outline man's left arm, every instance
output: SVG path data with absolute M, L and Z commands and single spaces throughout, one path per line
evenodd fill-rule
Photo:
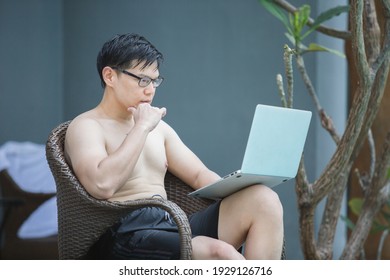
M 175 131 L 167 124 L 164 121 L 162 124 L 164 129 L 166 153 L 168 164 L 168 170 L 187 184 L 195 189 L 197 189 L 212 183 L 220 179 L 220 176 L 206 167 L 202 161 L 185 145 Z

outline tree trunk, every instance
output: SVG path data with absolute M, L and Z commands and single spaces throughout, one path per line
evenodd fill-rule
M 390 105 L 390 74 L 388 77 L 384 95 L 374 122 L 371 128 L 373 136 L 375 139 L 375 146 L 377 153 L 383 145 L 386 137 L 386 133 L 390 130 L 390 115 L 389 111 Z M 346 46 L 346 53 L 348 58 L 349 76 L 350 100 L 353 100 L 355 91 L 358 86 L 357 72 L 353 58 L 351 55 L 352 49 L 350 42 L 348 42 Z M 368 143 L 365 141 L 364 145 L 355 162 L 352 170 L 358 169 L 362 173 L 368 175 L 370 171 L 371 159 L 370 161 L 371 156 Z M 365 251 L 365 257 L 368 259 L 375 259 L 380 238 L 380 233 L 369 234 L 364 247 Z M 357 176 L 353 173 L 350 178 L 350 184 L 348 196 L 349 199 L 356 197 L 363 197 L 363 192 L 360 186 Z M 384 244 L 382 255 L 382 259 L 390 259 L 390 238 L 387 238 Z M 383 9 L 377 9 L 380 29 L 384 30 L 384 18 Z M 370 45 L 366 49 L 368 53 L 377 53 L 378 51 Z M 357 218 L 354 214 L 349 211 L 347 216 L 356 223 Z M 371 35 L 383 40 L 378 34 L 378 31 L 373 31 Z M 373 26 L 372 21 L 369 25 Z M 379 4 L 377 0 L 377 2 L 377 7 Z

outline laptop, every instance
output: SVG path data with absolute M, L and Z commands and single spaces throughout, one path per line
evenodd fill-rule
M 212 184 L 189 193 L 190 196 L 214 199 L 221 199 L 248 186 L 255 184 L 264 184 L 271 188 L 296 177 L 308 131 L 312 113 L 309 111 L 258 104 L 256 108 L 249 135 L 242 164 L 241 169 L 229 174 Z

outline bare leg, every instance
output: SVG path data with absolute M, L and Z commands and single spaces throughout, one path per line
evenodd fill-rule
M 243 260 L 244 258 L 234 247 L 227 243 L 223 241 L 209 237 L 203 236 L 197 236 L 192 239 L 192 243 L 193 251 L 192 255 L 193 259 L 198 260 L 212 259 L 217 260 Z
M 262 185 L 255 185 L 244 189 L 224 199 L 221 204 L 218 229 L 219 239 L 224 241 L 238 248 L 245 242 L 245 257 L 248 259 L 280 259 L 281 255 L 284 234 L 283 231 L 283 210 L 278 196 L 274 191 L 267 187 Z

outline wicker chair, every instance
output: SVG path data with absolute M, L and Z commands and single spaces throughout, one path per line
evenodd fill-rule
M 89 248 L 100 236 L 106 229 L 131 210 L 147 206 L 154 206 L 159 207 L 167 211 L 173 218 L 177 224 L 180 237 L 181 259 L 191 259 L 192 250 L 191 239 L 191 230 L 188 221 L 187 216 L 208 206 L 208 205 L 214 201 L 200 198 L 192 198 L 187 195 L 192 189 L 170 173 L 167 173 L 165 179 L 165 186 L 168 197 L 168 200 L 160 199 L 144 199 L 132 201 L 120 202 L 111 202 L 103 200 L 98 200 L 89 195 L 80 183 L 67 163 L 64 156 L 64 140 L 69 121 L 57 126 L 50 134 L 46 146 L 46 153 L 48 162 L 55 179 L 57 187 L 58 231 L 59 259 L 80 259 L 84 258 Z M 283 252 L 281 258 L 285 259 L 285 250 L 283 245 Z
M 98 200 L 89 195 L 80 183 L 67 163 L 64 156 L 64 144 L 65 134 L 70 121 L 68 121 L 55 128 L 50 134 L 46 146 L 46 153 L 48 162 L 55 179 L 57 188 L 58 226 L 58 235 L 59 259 L 80 259 L 84 258 L 89 248 L 100 236 L 107 228 L 113 224 L 123 215 L 134 209 L 147 206 L 154 206 L 162 208 L 172 216 L 178 226 L 181 243 L 181 259 L 191 259 L 192 250 L 191 241 L 191 230 L 188 222 L 187 215 L 204 208 L 213 201 L 209 200 L 188 197 L 187 194 L 191 189 L 176 177 L 168 172 L 165 178 L 165 185 L 168 197 L 168 200 L 160 199 L 144 199 L 132 201 L 120 202 L 111 202 L 103 200 Z

